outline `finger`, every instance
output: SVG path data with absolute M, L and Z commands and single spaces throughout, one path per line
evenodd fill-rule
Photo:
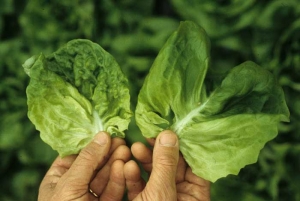
M 176 179 L 176 183 L 180 183 L 180 182 L 184 181 L 185 177 L 186 169 L 187 169 L 187 165 L 181 153 L 179 156 L 179 157 L 177 169 Z
M 141 193 L 145 186 L 145 181 L 142 179 L 140 170 L 136 162 L 132 160 L 128 162 L 127 162 L 124 167 L 124 175 L 125 177 L 127 190 L 128 200 L 132 200 L 140 193 Z
M 123 161 L 124 163 L 130 160 L 131 155 L 130 151 L 128 147 L 124 145 L 121 145 L 116 149 L 110 157 L 108 161 L 96 175 L 90 184 L 90 187 L 93 191 L 94 192 L 99 195 L 103 192 L 109 180 L 111 169 L 113 163 L 118 160 Z
M 193 173 L 190 167 L 188 167 L 185 175 L 185 180 L 189 181 L 191 183 L 196 184 L 205 188 L 208 188 L 208 190 L 210 186 L 210 182 L 200 177 L 199 177 Z
M 88 144 L 85 148 L 83 148 L 74 162 L 67 173 L 66 178 L 71 179 L 72 184 L 74 182 L 78 184 L 87 185 L 89 184 L 92 177 L 97 169 L 101 168 L 105 163 L 107 159 L 108 151 L 109 153 L 111 143 L 111 139 L 108 133 L 104 132 L 100 132 L 94 137 L 93 141 Z
M 58 157 L 56 158 L 47 172 L 40 185 L 39 192 L 39 200 L 47 200 L 48 194 L 55 189 L 56 186 L 62 175 L 64 175 L 68 170 L 76 158 L 77 155 L 73 155 L 62 158 L 60 157 Z M 47 192 L 47 194 L 43 193 L 46 192 Z
M 166 130 L 160 133 L 157 138 L 155 144 L 153 152 L 153 167 L 149 181 L 147 185 L 149 184 L 149 188 L 154 188 L 156 192 L 161 192 L 165 191 L 165 195 L 161 195 L 172 200 L 176 198 L 173 197 L 176 192 L 176 187 L 175 183 L 177 168 L 179 157 L 179 147 L 177 135 L 171 131 Z
M 148 142 L 150 146 L 154 146 L 155 142 L 156 139 L 154 138 L 146 138 L 147 143 Z
M 148 173 L 152 171 L 152 150 L 151 150 L 146 146 L 142 143 L 141 142 L 137 142 L 133 144 L 131 148 L 131 151 L 133 155 L 141 164 L 145 171 L 149 172 Z
M 72 164 L 75 160 L 77 156 L 78 155 L 71 155 L 63 158 L 62 158 L 58 156 L 54 161 L 49 169 L 45 175 L 45 176 L 41 184 L 41 188 L 43 186 L 47 186 L 50 188 L 54 188 L 56 185 L 61 176 L 65 174 L 71 166 Z
M 93 180 L 90 185 L 92 189 L 96 189 L 98 190 L 93 191 L 100 195 L 102 191 L 106 185 L 109 177 L 109 173 L 111 164 L 116 160 L 122 160 L 125 162 L 129 160 L 131 155 L 130 151 L 128 147 L 124 146 L 126 143 L 124 139 L 118 138 L 116 137 L 111 140 L 111 148 L 107 157 L 109 159 L 108 161 L 101 170 L 96 173 L 97 175 Z M 120 149 L 117 151 L 115 150 Z
M 73 154 L 75 155 L 70 155 L 63 158 L 62 158 L 59 156 L 57 157 L 53 163 L 50 168 L 51 170 L 51 167 L 62 167 L 66 169 L 69 169 L 77 157 L 79 155 L 77 155 Z
M 196 198 L 191 195 L 188 194 L 184 192 L 181 192 L 180 189 L 177 193 L 177 200 L 181 200 L 196 201 L 208 201 L 210 200 L 205 200 Z M 177 185 L 177 189 L 180 188 L 182 187 L 178 187 Z M 186 186 L 189 187 L 189 185 Z
M 205 200 L 210 200 L 210 182 L 200 177 L 199 177 L 193 173 L 190 167 L 188 167 L 185 176 L 185 180 L 188 181 L 177 186 L 178 191 L 184 192 L 184 194 L 187 194 L 192 196 L 200 200 L 207 201 Z
M 187 181 L 186 181 L 179 184 L 177 184 L 177 195 L 178 200 L 186 200 L 209 201 L 210 199 L 210 194 L 205 187 L 205 189 L 204 190 L 201 186 L 194 184 L 190 183 Z
M 72 155 L 62 158 L 58 156 L 57 158 L 56 158 L 47 172 L 45 176 L 56 176 L 61 177 L 71 166 L 75 160 L 77 156 L 78 155 Z
M 117 160 L 113 162 L 109 176 L 109 181 L 105 189 L 100 198 L 100 200 L 109 201 L 115 201 L 122 200 L 124 192 L 125 192 L 125 186 L 124 167 L 124 161 L 120 160 Z
M 111 147 L 109 153 L 110 156 L 118 147 L 122 145 L 126 145 L 126 143 L 124 139 L 117 137 L 113 138 L 112 137 L 111 143 Z

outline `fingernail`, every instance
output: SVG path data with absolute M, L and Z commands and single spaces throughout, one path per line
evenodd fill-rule
M 177 136 L 174 134 L 169 133 L 165 133 L 161 135 L 160 138 L 159 143 L 160 141 L 160 145 L 170 147 L 172 147 L 176 145 L 178 140 L 177 141 Z
M 100 146 L 105 146 L 103 145 L 107 144 L 108 140 L 108 137 L 106 133 L 102 132 L 98 133 L 94 138 L 94 142 L 98 143 Z

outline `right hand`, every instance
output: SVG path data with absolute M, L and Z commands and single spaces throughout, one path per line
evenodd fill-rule
M 138 201 L 168 200 L 173 201 L 177 200 L 204 201 L 210 201 L 210 182 L 207 181 L 195 175 L 188 166 L 179 152 L 179 142 L 176 134 L 171 131 L 167 130 L 160 133 L 156 139 L 157 140 L 149 140 L 150 145 L 154 146 L 153 151 L 140 142 L 134 143 L 131 149 L 133 156 L 139 161 L 143 167 L 150 175 L 147 185 L 143 179 L 142 179 L 140 170 L 136 162 L 132 160 L 126 163 L 124 167 L 124 174 L 128 191 L 128 199 Z

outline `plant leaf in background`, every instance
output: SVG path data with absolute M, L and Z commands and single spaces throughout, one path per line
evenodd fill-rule
M 125 137 L 124 131 L 128 128 L 131 116 L 130 105 L 130 100 L 127 80 L 113 57 L 98 45 L 88 40 L 79 39 L 71 41 L 54 53 L 46 57 L 42 54 L 38 56 L 34 56 L 26 61 L 23 66 L 25 71 L 30 77 L 30 82 L 27 88 L 28 115 L 30 119 L 41 133 L 41 138 L 53 148 L 59 152 L 60 156 L 64 156 L 77 153 L 91 141 L 94 135 L 101 131 L 108 131 L 112 136 Z
M 277 83 L 273 75 L 252 62 L 245 62 L 233 68 L 225 77 L 220 86 L 211 91 L 207 90 L 205 86 L 209 84 L 204 82 L 209 65 L 210 54 L 209 56 L 210 47 L 209 40 L 204 30 L 194 23 L 187 21 L 181 23 L 178 29 L 168 40 L 158 55 L 152 66 L 139 95 L 136 113 L 136 121 L 145 137 L 155 137 L 161 130 L 170 129 L 177 133 L 180 141 L 180 149 L 185 159 L 195 174 L 207 180 L 214 181 L 229 174 L 237 174 L 246 165 L 256 162 L 260 151 L 264 146 L 266 142 L 274 138 L 278 134 L 277 125 L 280 121 L 289 121 L 289 112 L 285 102 L 283 91 Z
M 201 24 L 202 26 L 207 32 L 210 37 L 223 37 L 229 34 L 229 33 L 233 33 L 247 26 L 255 21 L 255 16 L 257 17 L 260 11 L 260 7 L 255 7 L 255 0 L 245 0 L 247 1 L 240 0 L 236 1 L 232 0 L 225 1 L 193 0 L 187 2 L 178 0 L 173 0 L 171 1 L 177 12 L 185 18 L 185 19 L 194 21 L 198 24 Z

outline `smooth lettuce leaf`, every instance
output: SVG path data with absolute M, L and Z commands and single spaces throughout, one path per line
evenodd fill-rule
M 208 67 L 210 59 L 209 57 L 210 43 L 203 29 L 190 22 L 181 23 L 179 30 L 172 34 L 157 56 L 143 85 L 138 97 L 138 102 L 136 110 L 136 116 L 137 124 L 141 129 L 144 136 L 149 137 L 155 137 L 160 132 L 165 129 L 170 128 L 174 119 L 182 119 L 186 116 L 202 102 L 206 101 L 206 92 L 204 88 L 203 83 Z
M 209 40 L 204 30 L 193 22 L 186 21 L 181 23 L 177 31 L 172 34 L 156 58 L 145 81 L 138 97 L 138 102 L 136 110 L 136 121 L 144 136 L 150 138 L 156 137 L 161 130 L 171 129 L 178 135 L 180 143 L 180 149 L 185 159 L 196 175 L 213 182 L 230 174 L 237 174 L 246 165 L 256 162 L 260 151 L 264 146 L 266 142 L 274 138 L 278 133 L 277 125 L 281 121 L 289 121 L 289 112 L 285 101 L 283 92 L 271 73 L 252 62 L 248 61 L 233 68 L 225 75 L 220 85 L 212 89 L 208 87 L 212 81 L 213 76 L 206 80 L 206 75 L 209 67 L 210 55 L 210 45 Z
M 106 131 L 114 136 L 123 137 L 125 136 L 124 132 L 128 127 L 132 113 L 130 109 L 130 99 L 129 95 L 128 82 L 114 58 L 98 45 L 88 40 L 80 39 L 69 41 L 65 46 L 48 56 L 40 55 L 34 56 L 26 61 L 23 66 L 25 71 L 30 76 L 30 82 L 26 90 L 27 96 L 28 112 L 28 116 L 33 123 L 40 132 L 40 137 L 63 157 L 68 155 L 77 153 L 91 141 L 94 135 L 101 131 Z

